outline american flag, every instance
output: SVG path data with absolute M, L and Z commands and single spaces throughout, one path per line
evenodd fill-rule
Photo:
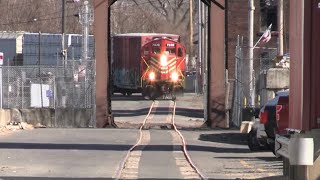
M 266 43 L 270 41 L 271 37 L 271 31 L 272 23 L 267 29 L 262 36 L 260 43 Z

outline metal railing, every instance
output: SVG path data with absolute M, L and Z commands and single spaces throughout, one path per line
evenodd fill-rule
M 279 157 L 281 156 L 286 158 L 289 159 L 289 147 L 290 139 L 288 137 L 282 136 L 281 136 L 277 134 L 275 140 L 275 154 L 278 158 Z

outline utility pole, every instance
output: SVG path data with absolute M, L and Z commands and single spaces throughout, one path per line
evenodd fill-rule
M 65 51 L 65 35 L 66 27 L 66 23 L 65 18 L 66 20 L 65 13 L 66 0 L 62 0 L 62 22 L 61 27 L 62 43 L 62 48 L 61 52 L 62 56 L 62 62 L 64 69 L 66 64 L 66 63 L 65 60 L 66 62 Z
M 192 65 L 193 53 L 193 0 L 189 0 L 189 16 L 190 32 L 190 50 L 189 55 L 188 68 L 189 70 L 191 63 Z
M 83 45 L 82 54 L 83 65 L 86 65 L 88 58 L 88 50 L 89 46 L 88 45 L 89 32 L 90 20 L 90 16 L 92 19 L 92 15 L 90 12 L 89 7 L 89 3 L 88 1 L 84 1 L 84 4 L 81 10 L 80 23 L 81 25 L 82 23 L 82 33 L 83 31 L 82 38 L 83 38 L 82 45 Z
M 39 47 L 38 48 L 38 73 L 40 85 L 40 98 L 41 108 L 43 108 L 43 95 L 42 84 L 41 69 L 41 33 L 39 30 L 38 37 L 38 43 Z
M 283 31 L 284 33 L 283 26 L 284 28 L 283 23 L 283 0 L 278 0 L 278 31 L 279 37 L 278 35 L 279 40 L 278 49 L 278 56 L 283 56 L 284 52 L 283 47 Z
M 208 50 L 207 52 L 208 46 L 207 48 L 208 42 L 208 33 L 207 28 L 208 30 L 207 16 L 208 8 L 203 2 L 202 4 L 202 20 L 203 24 L 202 33 L 202 45 L 203 49 L 202 64 L 202 74 L 203 88 L 204 104 L 207 104 L 208 102 L 207 98 L 208 94 L 208 88 L 207 83 L 208 85 L 207 78 L 207 70 Z M 207 121 L 208 119 L 207 106 L 205 106 L 204 111 L 204 120 Z
M 84 0 L 83 7 L 82 5 L 79 21 L 80 19 L 80 24 L 82 24 L 82 33 L 83 31 L 82 38 L 82 60 L 81 65 L 83 65 L 82 74 L 84 74 L 85 80 L 85 93 L 87 96 L 87 82 L 88 66 L 88 60 L 89 42 L 89 28 L 91 24 L 92 26 L 93 20 L 93 15 L 91 10 L 89 6 L 89 2 L 86 0 L 85 2 Z M 86 96 L 85 105 L 86 107 L 87 105 L 87 98 Z
M 205 83 L 206 85 L 205 76 L 206 58 L 207 49 L 206 46 L 206 32 L 205 34 L 206 26 L 206 15 L 205 17 L 206 9 L 206 5 L 203 3 L 201 3 L 201 23 L 202 27 L 201 32 L 202 38 L 201 36 L 202 45 L 202 49 L 201 66 L 201 82 L 202 82 L 201 86 L 201 90 L 204 95 L 205 88 L 204 90 Z
M 202 83 L 200 79 L 201 74 L 201 70 L 200 68 L 202 60 L 202 21 L 201 4 L 201 0 L 198 0 L 198 57 L 196 61 L 196 66 L 197 84 L 196 88 L 197 87 L 196 91 L 197 93 L 201 93 L 200 91 L 201 87 L 201 83 Z
M 2 110 L 3 106 L 3 77 L 2 68 L 4 60 L 4 55 L 1 51 L 0 53 L 0 99 L 1 97 L 0 102 L 0 107 Z
M 248 31 L 249 29 L 248 36 L 248 43 L 249 51 L 248 55 L 249 61 L 249 79 L 250 97 L 250 101 L 251 107 L 255 107 L 255 86 L 254 84 L 255 80 L 253 62 L 253 44 L 254 18 L 254 11 L 255 9 L 254 4 L 254 0 L 249 0 L 249 26 Z

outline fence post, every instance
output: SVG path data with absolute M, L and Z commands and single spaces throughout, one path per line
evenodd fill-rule
M 0 105 L 1 110 L 3 107 L 3 80 L 2 82 L 3 78 L 2 69 L 2 64 L 0 67 L 0 95 L 1 96 L 0 99 L 1 97 Z
M 9 78 L 10 74 L 10 70 L 9 72 L 10 66 L 8 66 L 7 70 L 7 75 L 8 89 L 7 88 L 8 94 L 8 108 L 10 108 L 10 95 L 11 87 L 9 82 L 10 80 L 10 76 Z M 8 65 L 9 65 L 9 59 L 8 61 Z
M 22 72 L 22 76 L 21 80 L 22 78 L 21 82 L 21 86 L 22 90 L 21 91 L 22 97 L 21 101 L 22 103 L 21 108 L 24 108 L 24 79 L 23 75 L 24 77 L 23 72 L 22 70 L 21 74 Z

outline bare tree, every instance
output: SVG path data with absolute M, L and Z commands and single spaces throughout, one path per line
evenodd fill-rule
M 189 6 L 188 1 L 184 0 L 118 0 L 111 8 L 111 33 L 146 32 L 169 33 L 180 34 L 182 43 L 186 45 L 188 52 L 190 47 L 188 42 L 189 34 Z M 62 7 L 61 0 L 0 0 L 0 27 L 0 31 L 21 31 L 34 32 L 61 33 L 62 11 Z M 74 3 L 67 3 L 66 8 L 66 33 L 81 33 L 81 27 L 75 14 L 78 14 L 80 6 Z
M 2 13 L 0 15 L 0 31 L 17 31 L 38 32 L 40 31 L 50 33 L 61 33 L 62 9 L 61 1 L 53 0 L 0 0 L 0 9 Z M 78 7 L 74 4 L 68 4 L 66 10 L 67 32 L 72 33 L 80 33 L 81 29 L 77 19 L 73 14 L 78 13 Z
M 186 46 L 189 51 L 189 47 L 188 38 L 190 33 L 188 28 L 189 24 L 189 6 L 188 1 L 182 0 L 138 0 L 118 0 L 111 8 L 111 29 L 112 33 L 142 32 L 148 32 L 169 33 L 178 34 L 181 36 L 181 40 Z

